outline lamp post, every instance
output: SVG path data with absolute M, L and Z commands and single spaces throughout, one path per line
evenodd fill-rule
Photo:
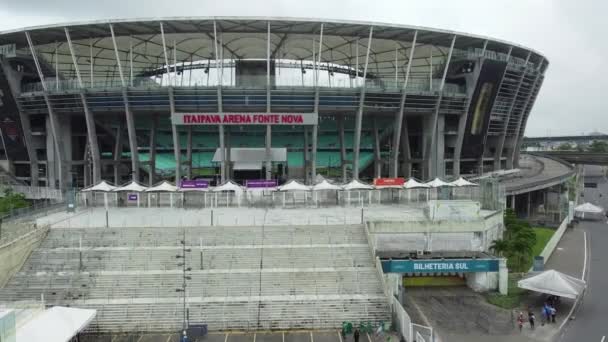
M 192 250 L 186 247 L 185 228 L 183 228 L 182 233 L 182 238 L 180 242 L 182 246 L 182 255 L 176 255 L 176 259 L 184 259 L 176 265 L 182 267 L 182 287 L 176 289 L 176 292 L 183 292 L 183 323 L 182 327 L 184 332 L 188 329 L 188 316 L 186 308 L 186 300 L 187 292 L 186 294 L 187 284 L 186 280 L 191 280 L 191 277 L 187 275 L 187 272 L 192 270 L 186 264 L 186 253 Z

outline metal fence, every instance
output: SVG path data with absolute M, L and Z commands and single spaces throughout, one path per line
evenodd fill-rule
M 172 207 L 196 209 L 209 208 L 236 208 L 240 207 L 259 208 L 297 208 L 346 207 L 366 207 L 382 204 L 391 205 L 398 204 L 418 206 L 424 205 L 430 200 L 470 200 L 480 202 L 482 209 L 495 210 L 500 210 L 505 206 L 504 189 L 495 184 L 483 187 L 461 187 L 426 189 L 393 189 L 357 190 L 345 191 L 341 190 L 305 191 L 252 191 L 230 192 L 174 192 L 152 193 L 82 192 L 77 195 L 77 202 L 79 206 L 90 207 Z

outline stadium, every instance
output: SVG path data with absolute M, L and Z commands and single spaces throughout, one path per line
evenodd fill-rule
M 240 183 L 247 179 L 300 179 L 311 185 L 317 175 L 344 181 L 380 177 L 454 177 L 510 168 L 516 165 L 526 123 L 540 88 L 549 62 L 536 51 L 507 42 L 473 35 L 426 28 L 373 23 L 274 18 L 169 18 L 150 20 L 114 20 L 30 28 L 1 33 L 2 147 L 10 168 L 19 179 L 34 185 L 65 189 L 90 186 L 103 179 L 120 185 L 131 179 L 153 185 L 162 179 L 204 178 L 218 184 L 230 178 Z
M 433 341 L 433 329 L 410 316 L 403 303 L 405 286 L 425 286 L 432 280 L 477 291 L 508 291 L 506 259 L 491 252 L 492 242 L 503 237 L 504 188 L 493 177 L 473 179 L 485 172 L 515 168 L 526 124 L 549 63 L 540 53 L 508 42 L 456 32 L 400 25 L 307 19 L 212 17 L 100 21 L 30 28 L 0 33 L 1 90 L 0 125 L 4 171 L 25 188 L 47 189 L 28 194 L 63 200 L 53 207 L 3 222 L 0 242 L 0 286 L 0 320 L 4 310 L 17 322 L 38 306 L 83 311 L 80 323 L 66 328 L 69 339 L 81 333 L 87 341 L 127 340 L 172 340 L 181 329 L 200 337 L 208 330 L 225 336 L 209 335 L 214 341 L 344 341 L 337 329 L 357 327 L 372 341 L 385 340 L 383 333 L 410 341 Z

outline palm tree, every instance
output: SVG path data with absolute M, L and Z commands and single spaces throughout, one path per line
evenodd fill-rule
M 500 240 L 496 240 L 492 241 L 490 248 L 494 253 L 500 257 L 502 257 L 505 252 L 509 251 L 509 246 L 510 248 L 508 241 L 501 239 Z

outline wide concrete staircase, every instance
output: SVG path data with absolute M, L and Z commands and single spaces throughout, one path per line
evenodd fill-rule
M 232 330 L 338 328 L 343 321 L 375 323 L 390 320 L 390 309 L 371 255 L 363 226 L 341 226 L 266 227 L 210 227 L 185 229 L 185 241 L 188 249 L 186 261 L 191 279 L 187 281 L 187 310 L 190 322 L 208 324 L 210 330 Z M 183 293 L 175 291 L 182 286 L 182 269 L 176 256 L 182 253 L 183 228 L 101 228 L 73 229 L 52 229 L 39 248 L 34 251 L 23 267 L 0 292 L 0 302 L 45 298 L 47 304 L 97 309 L 98 313 L 89 330 L 103 332 L 176 331 L 183 325 Z

